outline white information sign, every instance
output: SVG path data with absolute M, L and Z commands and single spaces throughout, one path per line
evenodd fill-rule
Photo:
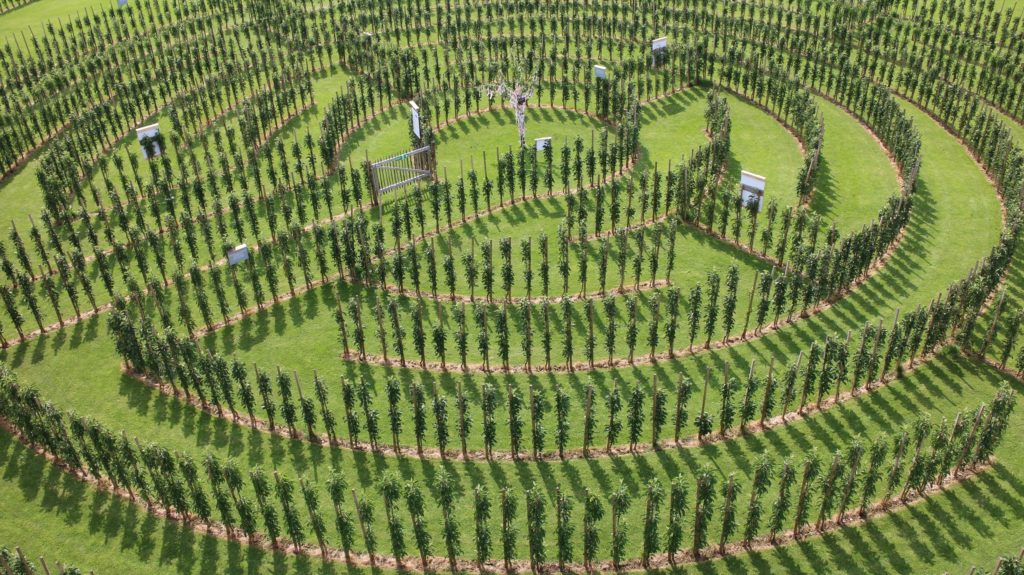
M 536 147 L 536 151 L 544 151 L 545 148 L 551 147 L 552 137 L 545 137 L 541 138 L 535 138 Z
M 421 137 L 421 133 L 419 113 L 419 108 L 415 101 L 410 101 L 411 115 L 412 127 L 413 131 L 417 138 Z
M 151 124 L 153 125 L 143 126 L 136 129 L 137 135 L 144 159 L 149 159 L 160 156 L 162 152 L 158 139 L 160 132 L 159 124 Z
M 756 204 L 758 212 L 760 211 L 763 203 L 766 181 L 765 177 L 746 171 L 742 171 L 740 185 L 741 198 L 744 206 L 748 206 Z
M 665 50 L 668 44 L 668 37 L 660 37 L 652 41 L 652 66 L 657 65 L 657 56 L 659 52 Z
M 246 244 L 241 244 L 228 251 L 227 256 L 229 265 L 233 266 L 248 260 L 249 256 L 249 250 Z
M 607 71 L 605 66 L 599 65 L 594 65 L 594 74 L 596 78 L 605 79 L 607 78 Z

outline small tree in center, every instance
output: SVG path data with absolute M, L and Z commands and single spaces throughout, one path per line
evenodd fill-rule
M 489 98 L 500 96 L 507 99 L 514 111 L 519 137 L 520 148 L 526 145 L 526 109 L 529 101 L 539 84 L 538 74 L 520 58 L 514 58 L 509 67 L 509 73 L 499 72 L 497 78 L 492 82 L 483 86 Z

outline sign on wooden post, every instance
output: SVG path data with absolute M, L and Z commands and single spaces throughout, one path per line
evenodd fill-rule
M 543 151 L 547 148 L 551 147 L 552 137 L 543 137 L 541 138 L 536 138 L 535 141 L 536 147 L 536 151 Z
M 417 138 L 421 138 L 421 133 L 419 111 L 419 107 L 415 101 L 410 101 L 411 114 L 411 118 L 412 128 L 414 133 Z
M 249 259 L 249 250 L 246 244 L 241 244 L 228 251 L 227 256 L 229 265 L 233 266 L 243 262 Z
M 742 171 L 740 185 L 741 199 L 744 206 L 757 205 L 757 211 L 760 211 L 763 203 L 766 181 L 765 177 L 746 171 Z
M 163 153 L 160 144 L 160 128 L 159 123 L 140 127 L 136 129 L 138 139 L 144 159 L 148 160 L 152 158 L 158 157 Z
M 663 52 L 667 47 L 668 40 L 667 37 L 660 37 L 652 41 L 652 66 L 657 66 L 658 62 L 658 58 L 659 54 Z
M 607 79 L 607 70 L 605 66 L 599 65 L 594 65 L 594 72 L 595 78 Z

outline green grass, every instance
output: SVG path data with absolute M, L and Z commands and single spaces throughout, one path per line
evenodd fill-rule
M 1007 378 L 950 350 L 886 388 L 785 427 L 697 449 L 674 449 L 633 457 L 562 463 L 439 463 L 329 449 L 249 430 L 190 408 L 121 373 L 111 339 L 99 317 L 1 353 L 26 385 L 33 385 L 60 407 L 91 416 L 104 424 L 198 458 L 207 452 L 322 482 L 332 464 L 376 503 L 382 551 L 389 550 L 374 480 L 386 469 L 428 484 L 442 466 L 452 469 L 464 494 L 475 483 L 524 489 L 537 482 L 550 496 L 558 486 L 578 496 L 586 486 L 605 493 L 622 481 L 636 494 L 651 476 L 665 480 L 709 463 L 721 479 L 734 470 L 744 484 L 752 462 L 763 453 L 775 459 L 816 449 L 824 456 L 858 435 L 873 439 L 921 416 L 949 418 L 988 399 Z M 830 310 L 756 341 L 679 360 L 595 372 L 594 383 L 604 393 L 615 383 L 647 387 L 653 376 L 671 385 L 682 372 L 694 376 L 728 361 L 741 370 L 751 362 L 788 362 L 813 340 L 859 328 L 866 320 L 890 322 L 897 311 L 924 305 L 987 253 L 999 235 L 999 210 L 990 185 L 958 143 L 918 109 L 908 107 L 925 140 L 921 184 L 906 237 L 884 270 Z M 101 573 L 339 573 L 358 569 L 269 553 L 203 535 L 201 528 L 182 528 L 75 481 L 0 432 L 0 543 Z M 869 522 L 766 552 L 750 553 L 679 569 L 686 573 L 848 572 L 865 573 L 960 573 L 972 564 L 990 567 L 996 555 L 1015 553 L 1024 537 L 1024 462 L 1014 451 L 1024 437 L 1018 413 L 992 470 L 914 506 Z M 367 377 L 377 389 L 376 408 L 384 405 L 380 391 L 386 375 L 438 385 L 450 397 L 462 376 L 382 368 L 338 361 L 332 295 L 320 288 L 209 337 L 208 344 L 270 369 L 276 364 L 298 372 L 308 391 L 314 368 L 330 382 L 333 406 L 340 409 L 337 381 L 342 375 Z M 857 122 L 831 104 L 818 101 L 826 120 L 826 146 L 813 207 L 845 232 L 859 229 L 897 188 L 894 173 L 880 147 Z M 769 195 L 786 207 L 795 204 L 795 181 L 801 158 L 795 139 L 766 114 L 730 96 L 734 124 L 731 178 L 744 168 L 769 176 Z M 666 167 L 703 142 L 703 90 L 691 90 L 645 106 L 642 163 Z M 490 112 L 441 131 L 440 166 L 454 172 L 462 159 L 516 142 L 510 111 Z M 467 237 L 531 236 L 555 230 L 564 201 L 542 200 L 513 207 L 446 234 L 464 245 Z M 684 291 L 711 270 L 741 260 L 744 293 L 752 268 L 764 266 L 700 234 L 684 231 L 675 279 Z M 405 108 L 400 106 L 361 131 L 344 147 L 341 161 L 380 157 L 408 148 Z M 573 397 L 573 445 L 578 445 L 584 375 L 498 375 L 462 377 L 476 407 L 474 391 L 485 380 L 519 387 L 564 385 Z M 584 137 L 598 124 L 574 113 L 532 109 L 527 136 Z M 20 221 L 38 210 L 33 170 L 27 168 L 0 193 L 4 208 Z M 0 19 L 0 42 L 11 22 L 36 22 L 94 3 L 41 0 Z M 278 136 L 288 141 L 319 130 L 318 108 L 293 121 Z M 637 500 L 626 517 L 629 556 L 637 555 L 643 504 Z M 321 109 L 342 84 L 341 74 L 319 76 L 314 87 Z M 470 554 L 468 505 L 457 510 L 463 529 L 464 555 Z M 1018 304 L 1021 273 L 1020 257 L 1011 272 L 1010 288 Z M 438 511 L 427 504 L 437 548 L 440 542 Z M 548 556 L 554 555 L 553 519 L 549 508 Z M 503 415 L 499 417 L 499 446 L 508 445 Z M 602 524 L 602 556 L 607 556 L 608 522 Z M 719 396 L 712 390 L 707 408 L 717 412 Z M 517 555 L 525 557 L 524 524 Z M 413 443 L 408 424 L 401 441 Z M 519 360 L 518 342 L 513 342 L 513 362 Z M 719 530 L 717 512 L 711 540 Z
M 94 11 L 116 6 L 116 0 L 37 0 L 29 4 L 14 10 L 0 17 L 0 45 L 16 45 L 20 43 L 22 49 L 26 47 L 21 34 L 29 40 L 29 47 L 31 51 L 31 42 L 32 32 L 40 34 L 47 22 L 57 25 L 59 19 L 66 24 L 69 19 L 85 13 L 90 9 Z
M 208 451 L 224 457 L 234 456 L 249 465 L 273 466 L 285 473 L 321 478 L 331 464 L 339 465 L 352 483 L 369 487 L 380 472 L 391 468 L 404 476 L 428 481 L 441 463 L 412 461 L 325 449 L 248 430 L 193 410 L 119 373 L 116 357 L 100 321 L 92 321 L 8 351 L 3 358 L 13 365 L 24 383 L 36 386 L 59 405 L 87 413 L 107 425 L 198 456 Z M 929 164 L 923 172 L 922 200 L 934 210 L 916 210 L 906 242 L 883 272 L 831 310 L 751 344 L 703 354 L 676 364 L 662 363 L 656 368 L 700 374 L 702 366 L 727 359 L 740 365 L 753 358 L 786 357 L 811 339 L 857 325 L 865 318 L 888 317 L 898 307 L 926 301 L 952 278 L 961 277 L 993 241 L 998 214 L 990 188 L 955 141 L 921 114 L 914 112 L 925 136 L 926 152 L 948 160 Z M 552 490 L 554 486 L 611 486 L 621 479 L 634 488 L 654 474 L 664 478 L 707 461 L 723 472 L 747 469 L 755 454 L 804 452 L 817 445 L 823 452 L 841 446 L 855 432 L 870 436 L 904 423 L 923 413 L 951 415 L 988 399 L 1000 378 L 985 370 L 960 382 L 953 376 L 959 370 L 970 374 L 975 368 L 947 355 L 880 393 L 774 431 L 695 450 L 668 451 L 629 459 L 576 461 L 564 464 L 450 463 L 464 489 L 478 481 L 495 487 L 506 481 L 524 489 L 536 480 Z M 278 307 L 264 325 L 278 343 L 262 348 L 263 357 L 274 358 L 290 369 L 300 364 L 289 359 L 328 357 L 331 352 L 324 347 L 295 336 L 314 332 L 312 325 L 289 323 L 309 312 L 297 302 Z M 977 228 L 970 234 L 959 233 L 976 241 L 970 244 L 960 241 L 959 260 L 945 260 L 931 251 L 952 237 L 950 221 L 972 208 L 976 215 L 963 221 Z M 647 380 L 647 368 L 607 373 L 630 381 Z M 65 385 L 66 360 L 72 357 L 78 377 L 73 385 Z M 910 272 L 924 276 L 912 285 L 905 278 Z M 636 526 L 639 512 L 635 506 L 627 519 Z M 368 368 L 376 383 L 384 373 Z M 332 368 L 330 364 L 319 364 L 326 376 Z M 709 400 L 709 411 L 716 410 L 714 397 Z M 884 294 L 902 290 L 897 299 Z M 577 383 L 574 403 L 579 406 Z M 526 376 L 512 376 L 520 383 Z M 469 517 L 460 510 L 463 523 Z
M 811 204 L 811 208 L 833 222 L 841 233 L 845 235 L 858 230 L 865 224 L 874 219 L 887 200 L 899 190 L 895 169 L 879 142 L 861 125 L 847 113 L 828 101 L 819 97 L 817 103 L 824 116 L 825 122 L 826 138 L 815 181 L 815 189 Z
M 288 567 L 298 572 L 344 572 L 343 564 L 322 568 L 317 561 L 283 558 L 216 540 L 149 516 L 124 502 L 82 485 L 29 454 L 5 434 L 0 439 L 0 466 L 7 481 L 0 482 L 0 493 L 10 505 L 0 529 L 0 538 L 11 545 L 21 544 L 30 555 L 42 554 L 102 572 L 151 568 L 152 572 L 209 573 L 238 569 L 244 560 L 250 572 L 267 572 Z M 1016 519 L 1024 506 L 1024 487 L 1018 478 L 1024 467 L 1024 461 L 1013 455 L 1014 444 L 1024 438 L 1021 426 L 1013 426 L 998 453 L 995 468 L 910 508 L 876 520 L 767 552 L 754 553 L 686 567 L 681 572 L 730 573 L 783 569 L 789 572 L 812 572 L 841 564 L 846 572 L 871 573 L 960 571 L 970 564 L 989 565 L 996 554 L 1014 552 L 1024 528 Z M 761 454 L 789 450 L 828 449 L 842 445 L 855 434 L 871 435 L 922 414 L 950 417 L 956 410 L 986 400 L 1003 377 L 950 352 L 891 387 L 800 424 L 715 447 L 620 460 L 620 465 L 604 461 L 543 465 L 520 465 L 505 479 L 517 486 L 537 480 L 551 490 L 552 483 L 568 486 L 615 484 L 621 479 L 634 486 L 652 476 L 663 477 L 708 461 L 723 474 Z M 453 465 L 465 488 L 479 476 L 486 482 L 511 466 Z M 366 463 L 371 467 L 393 468 L 405 475 L 429 474 L 436 464 L 411 462 L 400 466 L 386 458 Z M 635 504 L 627 525 L 639 524 Z M 635 529 L 631 541 L 638 545 Z M 464 526 L 467 517 L 460 511 Z

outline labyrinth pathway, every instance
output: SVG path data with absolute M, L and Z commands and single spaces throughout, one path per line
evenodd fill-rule
M 7 221 L 0 249 L 0 573 L 452 572 L 965 573 L 1024 573 L 1024 461 L 1013 450 L 1024 438 L 1016 403 L 1024 365 L 1024 277 L 1017 248 L 1024 180 L 1024 28 L 1019 11 L 990 3 L 668 2 L 426 2 L 131 0 L 120 6 L 83 0 L 1 0 L 0 206 Z M 155 139 L 135 129 L 158 125 Z

